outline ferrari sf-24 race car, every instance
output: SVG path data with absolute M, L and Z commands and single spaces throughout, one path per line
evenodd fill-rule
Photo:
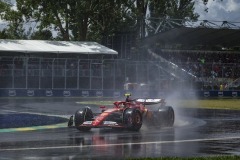
M 74 123 L 76 128 L 81 131 L 88 131 L 92 128 L 120 128 L 129 130 L 134 131 L 139 131 L 142 126 L 143 122 L 149 125 L 155 125 L 166 126 L 170 127 L 173 126 L 175 117 L 173 108 L 170 106 L 166 106 L 166 103 L 164 99 L 140 99 L 142 98 L 137 99 L 129 100 L 129 95 L 127 95 L 126 101 L 117 101 L 112 104 L 114 104 L 113 108 L 106 109 L 106 106 L 100 106 L 102 112 L 94 114 L 90 108 L 91 107 L 85 107 L 82 109 L 76 111 L 75 114 L 71 116 L 68 123 L 68 127 L 72 127 Z M 147 105 L 151 105 L 154 109 L 151 110 L 146 107 Z

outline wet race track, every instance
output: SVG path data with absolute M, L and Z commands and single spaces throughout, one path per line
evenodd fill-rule
M 139 132 L 121 131 L 116 131 L 108 129 L 93 129 L 89 132 L 81 132 L 73 128 L 67 128 L 67 118 L 81 107 L 86 106 L 81 104 L 75 103 L 82 100 L 69 98 L 61 99 L 56 98 L 54 99 L 35 99 L 22 100 L 18 99 L 12 100 L 1 100 L 0 106 L 0 115 L 23 114 L 32 114 L 40 117 L 38 120 L 44 121 L 56 121 L 52 118 L 49 120 L 45 117 L 56 117 L 60 117 L 61 121 L 56 124 L 55 123 L 43 124 L 37 127 L 31 126 L 32 127 L 23 126 L 20 128 L 14 129 L 7 127 L 8 120 L 2 118 L 0 124 L 6 128 L 1 127 L 0 132 L 1 139 L 0 142 L 0 159 L 81 159 L 118 159 L 146 157 L 163 157 L 167 156 L 188 157 L 203 156 L 226 155 L 240 155 L 240 111 L 234 111 L 213 110 L 193 109 L 186 109 L 174 107 L 176 118 L 174 127 L 168 128 L 161 128 L 153 126 L 143 126 Z M 94 111 L 99 111 L 99 107 L 91 106 Z M 42 120 L 40 115 L 43 116 Z

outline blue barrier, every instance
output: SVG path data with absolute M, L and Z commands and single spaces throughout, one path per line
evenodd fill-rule
M 125 94 L 123 93 L 129 92 L 129 91 L 121 90 L 87 90 L 59 89 L 0 89 L 0 96 L 3 97 L 117 97 L 121 97 Z M 200 98 L 204 97 L 208 98 L 221 97 L 239 97 L 240 95 L 240 91 L 182 91 L 181 96 L 184 97 L 188 98 L 195 97 L 200 97 Z M 172 94 L 172 92 L 157 91 L 153 92 L 143 91 L 130 91 L 135 97 L 148 97 L 155 98 L 164 97 L 164 98 Z
M 120 97 L 124 95 L 124 91 L 106 90 L 74 90 L 68 89 L 64 90 L 56 89 L 0 89 L 0 96 L 3 97 Z

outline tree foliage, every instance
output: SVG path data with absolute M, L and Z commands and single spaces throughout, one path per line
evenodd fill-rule
M 0 11 L 1 19 L 3 19 L 8 22 L 7 28 L 3 29 L 2 33 L 0 34 L 5 36 L 2 36 L 9 39 L 26 39 L 27 37 L 26 32 L 25 34 L 25 29 L 23 26 L 25 22 L 24 21 L 22 18 L 22 14 L 19 12 L 13 9 L 11 9 L 11 5 L 12 6 L 10 2 L 9 3 L 0 1 Z
M 9 5 L 7 8 L 6 6 L 2 7 L 0 2 L 0 9 L 4 10 L 6 14 L 1 17 L 9 22 L 9 29 L 5 31 L 11 32 L 12 38 L 27 38 L 28 34 L 24 32 L 24 24 L 31 22 L 36 24 L 37 28 L 37 33 L 33 34 L 33 38 L 52 38 L 48 31 L 51 31 L 57 35 L 59 39 L 68 41 L 69 40 L 85 41 L 86 40 L 100 41 L 105 36 L 111 36 L 118 32 L 125 32 L 134 31 L 138 36 L 142 36 L 153 33 L 153 27 L 158 27 L 162 20 L 163 19 L 171 18 L 180 19 L 197 19 L 198 15 L 194 11 L 194 0 L 157 0 L 159 1 L 153 0 L 16 0 L 16 4 L 17 10 L 12 10 Z M 151 19 L 149 23 L 145 23 L 147 18 Z M 41 34 L 48 34 L 45 36 L 41 36 Z
M 31 39 L 36 40 L 53 40 L 53 36 L 51 31 L 49 30 L 40 30 L 35 32 L 31 35 Z

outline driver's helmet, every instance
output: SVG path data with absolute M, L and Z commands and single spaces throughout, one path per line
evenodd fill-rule
M 130 97 L 132 95 L 130 93 L 126 93 L 125 96 L 126 96 L 126 100 L 124 101 L 129 102 L 131 101 Z

